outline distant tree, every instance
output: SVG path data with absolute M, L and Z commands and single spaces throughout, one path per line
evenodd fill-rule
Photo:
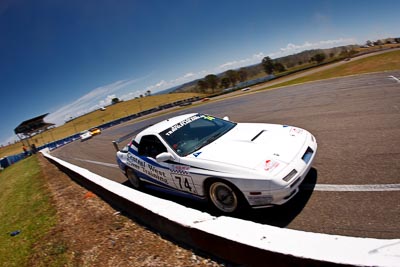
M 230 86 L 231 82 L 229 78 L 227 77 L 223 77 L 221 80 L 220 84 L 221 88 L 228 88 Z
M 262 65 L 264 69 L 264 71 L 268 74 L 272 74 L 274 70 L 274 63 L 271 58 L 267 56 L 262 59 Z
M 246 81 L 248 76 L 247 71 L 243 68 L 242 68 L 238 71 L 239 81 L 242 82 Z
M 323 53 L 320 53 L 316 54 L 316 55 L 312 57 L 312 60 L 317 62 L 318 64 L 323 62 L 326 58 L 326 55 Z
M 286 71 L 286 69 L 284 65 L 283 64 L 279 62 L 275 62 L 273 66 L 275 71 L 277 72 L 281 72 Z
M 394 40 L 396 43 L 400 43 L 400 38 L 394 38 Z
M 372 46 L 373 44 L 373 42 L 369 40 L 366 41 L 366 46 Z
M 149 90 L 147 90 L 145 94 L 145 96 L 151 96 L 151 91 Z
M 112 99 L 111 102 L 112 105 L 116 104 L 120 102 L 120 99 L 116 97 Z
M 205 92 L 208 87 L 207 82 L 203 80 L 199 80 L 197 83 L 197 86 L 200 92 L 205 93 Z
M 352 56 L 358 53 L 356 50 L 352 49 L 348 52 L 349 57 L 350 56 Z
M 349 51 L 348 51 L 345 49 L 341 51 L 339 55 L 339 57 L 343 57 L 342 58 L 350 56 L 349 55 Z
M 217 88 L 219 80 L 217 76 L 214 74 L 210 74 L 208 75 L 204 78 L 208 86 L 208 87 L 212 89 L 212 92 L 215 92 L 216 87 Z
M 237 71 L 233 70 L 228 70 L 226 73 L 226 77 L 231 81 L 229 82 L 233 85 L 231 86 L 235 86 L 238 80 L 239 80 L 239 76 Z
M 142 98 L 143 98 L 143 94 L 140 94 L 139 97 Z

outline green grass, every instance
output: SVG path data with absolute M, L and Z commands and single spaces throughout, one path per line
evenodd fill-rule
M 313 74 L 295 79 L 285 82 L 277 84 L 272 86 L 266 87 L 267 89 L 297 84 L 319 80 L 352 75 L 376 72 L 398 70 L 400 69 L 400 51 L 393 51 L 373 56 L 354 61 L 350 61 L 346 64 L 335 67 L 330 69 L 317 72 Z
M 0 172 L 0 253 L 0 260 L 1 266 L 27 266 L 29 258 L 32 252 L 33 246 L 36 242 L 46 235 L 56 223 L 56 212 L 51 203 L 50 195 L 45 185 L 39 164 L 37 156 L 32 156 L 11 166 Z M 11 237 L 9 233 L 20 229 L 21 234 Z

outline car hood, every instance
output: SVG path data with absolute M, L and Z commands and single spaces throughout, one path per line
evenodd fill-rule
M 202 148 L 188 157 L 195 157 L 199 160 L 217 162 L 255 170 L 262 169 L 268 172 L 277 172 L 289 164 L 303 149 L 308 133 L 308 132 L 302 129 L 290 126 L 269 124 L 243 123 L 239 123 L 236 127 L 215 141 Z

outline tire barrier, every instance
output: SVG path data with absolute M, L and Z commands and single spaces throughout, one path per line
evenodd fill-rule
M 118 209 L 128 214 L 136 220 L 173 240 L 228 262 L 235 265 L 254 266 L 376 266 L 400 266 L 400 239 L 381 239 L 348 237 L 344 236 L 313 233 L 275 227 L 224 216 L 216 217 L 204 212 L 188 208 L 171 201 L 158 198 L 133 189 L 93 173 L 87 170 L 64 161 L 49 154 L 49 150 L 42 150 L 42 154 L 50 161 L 76 181 Z

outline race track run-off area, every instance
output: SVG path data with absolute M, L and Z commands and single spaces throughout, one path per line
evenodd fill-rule
M 128 186 L 128 182 L 116 165 L 114 148 L 111 142 L 137 129 L 175 115 L 192 112 L 201 112 L 220 117 L 229 116 L 232 121 L 271 123 L 297 126 L 308 130 L 316 137 L 318 144 L 318 152 L 312 168 L 302 185 L 299 194 L 288 203 L 278 207 L 247 211 L 239 218 L 257 223 L 310 232 L 359 237 L 390 239 L 398 239 L 400 235 L 400 226 L 398 222 L 400 208 L 400 83 L 391 77 L 400 77 L 400 71 L 395 71 L 338 78 L 259 92 L 248 91 L 244 95 L 218 100 L 212 100 L 205 104 L 142 121 L 132 121 L 103 131 L 102 134 L 84 142 L 76 141 L 52 152 L 53 156 L 82 167 L 102 176 Z M 207 206 L 178 198 L 169 198 L 180 204 L 207 212 Z M 151 192 L 145 192 L 162 197 L 166 196 Z

